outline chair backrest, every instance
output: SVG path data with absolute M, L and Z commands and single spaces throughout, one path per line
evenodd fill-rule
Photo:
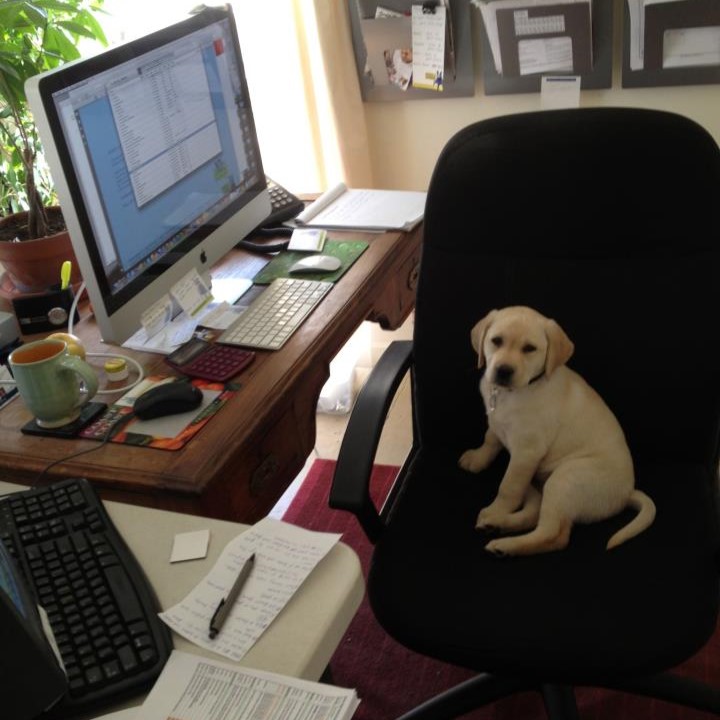
M 426 447 L 463 449 L 481 442 L 485 417 L 478 389 L 479 373 L 469 331 L 492 308 L 523 304 L 557 320 L 575 343 L 576 353 L 569 362 L 603 397 L 621 421 L 634 456 L 654 454 L 669 460 L 717 461 L 720 390 L 720 152 L 713 138 L 696 123 L 674 113 L 626 108 L 595 108 L 518 114 L 478 122 L 458 132 L 443 148 L 431 180 L 426 207 L 423 250 L 415 317 L 416 409 L 420 441 Z

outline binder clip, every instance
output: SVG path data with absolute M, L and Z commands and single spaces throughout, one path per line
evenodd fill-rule
M 437 4 L 436 0 L 426 0 L 422 5 L 422 14 L 435 14 L 436 10 Z

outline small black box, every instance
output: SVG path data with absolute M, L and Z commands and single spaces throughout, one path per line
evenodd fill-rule
M 30 334 L 48 331 L 60 330 L 68 326 L 69 313 L 73 304 L 74 295 L 71 287 L 63 290 L 52 291 L 45 293 L 12 299 L 14 311 L 22 334 Z M 79 321 L 79 315 L 76 309 L 75 313 L 74 322 Z

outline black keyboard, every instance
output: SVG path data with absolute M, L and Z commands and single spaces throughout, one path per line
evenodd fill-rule
M 71 717 L 92 708 L 105 706 L 148 689 L 162 670 L 172 648 L 171 633 L 158 616 L 158 605 L 154 593 L 138 563 L 118 532 L 90 483 L 81 479 L 70 479 L 0 497 L 0 538 L 16 561 L 41 606 L 45 609 L 60 652 L 68 679 L 67 694 L 53 710 L 52 717 Z

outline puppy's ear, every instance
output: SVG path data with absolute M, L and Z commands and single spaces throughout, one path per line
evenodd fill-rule
M 553 319 L 548 319 L 546 325 L 545 329 L 548 340 L 548 348 L 545 369 L 546 375 L 551 375 L 554 370 L 568 361 L 574 352 L 574 345 L 560 326 Z
M 494 318 L 498 310 L 493 310 L 476 324 L 471 331 L 471 343 L 478 355 L 478 368 L 482 368 L 485 362 L 483 347 L 485 336 L 488 328 L 494 319 Z

